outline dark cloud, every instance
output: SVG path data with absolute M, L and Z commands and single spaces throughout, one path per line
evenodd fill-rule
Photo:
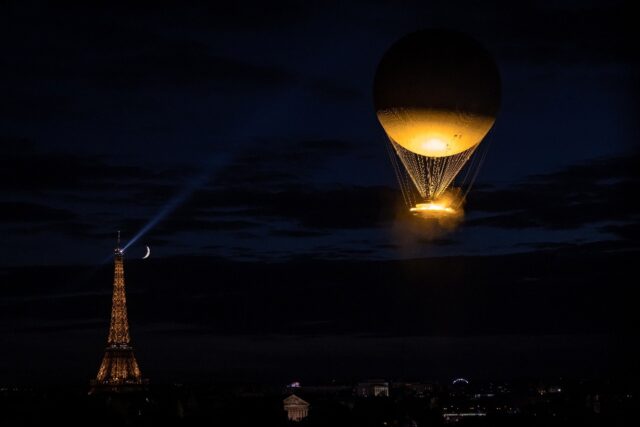
M 307 17 L 311 17 L 314 11 L 321 8 L 322 3 L 306 2 L 301 3 L 291 0 L 279 0 L 268 3 L 258 2 L 246 2 L 241 4 L 221 2 L 210 3 L 206 2 L 197 2 L 186 4 L 163 2 L 162 7 L 157 9 L 149 8 L 155 3 L 147 1 L 139 2 L 135 5 L 127 4 L 127 10 L 129 18 L 124 22 L 131 24 L 142 21 L 152 22 L 154 26 L 163 24 L 168 27 L 187 25 L 202 31 L 214 29 L 226 30 L 232 28 L 247 30 L 260 29 L 270 29 L 274 26 L 282 27 L 299 23 Z M 62 8 L 49 5 L 42 11 L 53 13 L 60 11 L 70 14 L 96 15 L 92 18 L 103 16 L 106 20 L 119 13 L 107 4 L 86 3 L 66 0 Z
M 1 140 L 5 154 L 0 159 L 0 187 L 10 199 L 0 202 L 3 208 L 0 218 L 8 232 L 23 235 L 33 235 L 43 233 L 58 233 L 74 238 L 111 238 L 112 232 L 122 220 L 122 212 L 129 212 L 133 206 L 153 206 L 160 201 L 164 203 L 167 199 L 165 195 L 175 191 L 176 181 L 183 180 L 188 171 L 182 168 L 154 170 L 146 167 L 128 166 L 110 161 L 104 156 L 68 152 L 61 150 L 45 150 L 28 140 L 13 138 L 5 138 Z M 194 221 L 200 227 L 210 229 L 215 226 L 206 221 Z M 147 196 L 146 200 L 135 196 L 142 188 Z M 109 233 L 104 232 L 104 227 L 112 229 Z M 176 228 L 184 228 L 184 224 L 177 224 Z
M 153 235 L 165 237 L 180 232 L 209 231 L 266 230 L 266 225 L 288 223 L 292 228 L 274 228 L 267 233 L 273 237 L 295 237 L 300 238 L 325 236 L 336 230 L 376 228 L 385 225 L 396 217 L 400 201 L 400 197 L 395 190 L 384 187 L 348 187 L 333 189 L 292 189 L 280 191 L 265 191 L 245 189 L 229 190 L 201 189 L 163 221 L 154 228 Z M 147 222 L 149 218 L 140 218 L 119 222 L 119 227 L 127 234 L 135 233 Z
M 608 225 L 600 228 L 601 231 L 612 234 L 622 239 L 631 241 L 640 242 L 640 222 L 633 223 L 626 224 Z
M 304 228 L 317 229 L 358 229 L 376 227 L 394 218 L 400 201 L 400 195 L 394 190 L 384 187 L 346 187 L 325 189 L 317 188 L 295 189 L 279 191 L 223 190 L 204 190 L 195 195 L 192 200 L 177 212 L 178 215 L 195 215 L 199 212 L 212 212 L 225 213 L 231 208 L 234 216 L 249 216 L 255 219 L 270 220 L 289 220 Z
M 505 59 L 550 64 L 578 64 L 586 62 L 596 62 L 607 63 L 616 62 L 627 63 L 638 59 L 632 46 L 632 23 L 629 13 L 628 5 L 621 1 L 610 2 L 588 2 L 578 7 L 568 2 L 564 3 L 533 4 L 526 6 L 511 4 L 510 7 L 499 8 L 496 15 L 497 35 L 501 36 L 501 40 L 495 42 L 499 47 L 499 55 Z
M 126 266 L 131 321 L 135 328 L 147 325 L 180 324 L 198 334 L 313 334 L 317 335 L 362 334 L 393 336 L 418 335 L 422 336 L 508 334 L 512 333 L 543 334 L 594 332 L 606 333 L 612 328 L 624 328 L 631 308 L 630 290 L 626 284 L 638 251 L 611 254 L 605 249 L 588 251 L 587 259 L 579 246 L 523 254 L 486 257 L 460 257 L 389 261 L 323 261 L 307 258 L 281 263 L 233 262 L 207 257 L 182 257 L 143 261 L 129 260 Z M 40 319 L 65 328 L 95 320 L 96 313 L 109 313 L 110 299 L 108 295 L 113 273 L 110 264 L 88 276 L 89 269 L 77 267 L 39 267 L 3 269 L 2 280 L 13 285 L 0 290 L 1 324 L 29 325 L 29 319 Z M 247 248 L 238 247 L 239 254 Z
M 289 237 L 318 236 L 330 229 L 361 228 L 376 227 L 393 217 L 397 201 L 395 191 L 382 187 L 317 188 L 303 185 L 316 172 L 322 169 L 326 163 L 356 149 L 353 143 L 335 140 L 305 140 L 307 141 L 262 142 L 244 150 L 210 179 L 202 179 L 192 195 L 156 227 L 156 237 L 191 231 L 235 231 L 262 227 L 264 221 L 283 220 L 298 228 L 274 230 L 271 236 Z M 12 203 L 3 213 L 5 221 L 33 222 L 39 220 L 48 223 L 26 229 L 15 228 L 16 233 L 60 232 L 75 237 L 105 238 L 105 229 L 122 229 L 125 234 L 134 234 L 160 209 L 193 180 L 194 172 L 185 169 L 155 170 L 144 167 L 124 166 L 100 156 L 56 151 L 46 151 L 27 140 L 5 138 L 4 143 L 6 155 L 0 161 L 0 187 L 20 196 L 35 199 L 33 203 Z M 128 212 L 132 206 L 146 209 L 147 215 L 127 214 L 123 220 L 121 210 Z M 96 204 L 100 207 L 98 212 L 87 214 L 87 206 Z M 77 213 L 60 206 L 72 203 Z
M 430 238 L 428 239 L 424 238 L 420 238 L 416 239 L 416 243 L 427 245 L 444 246 L 450 246 L 459 243 L 457 240 L 449 237 L 437 237 L 435 238 Z
M 222 232 L 252 229 L 261 225 L 259 222 L 247 220 L 221 220 L 191 217 L 183 214 L 179 214 L 170 217 L 166 220 L 159 223 L 154 229 L 154 235 L 167 237 L 177 233 L 186 232 L 195 232 L 204 233 L 214 231 Z M 120 227 L 131 235 L 144 226 L 147 220 L 129 220 L 120 222 Z
M 42 233 L 55 233 L 74 238 L 95 238 L 99 236 L 94 227 L 81 216 L 71 210 L 52 207 L 45 204 L 28 202 L 0 202 L 0 221 L 3 229 L 3 233 L 23 239 L 27 236 L 32 236 Z
M 280 237 L 302 238 L 313 237 L 320 237 L 328 235 L 328 233 L 320 231 L 312 230 L 283 229 L 282 229 L 269 230 L 269 234 L 273 236 Z
M 72 191 L 77 192 L 88 191 L 126 192 L 134 185 L 138 183 L 142 184 L 156 181 L 160 182 L 182 177 L 183 171 L 156 171 L 136 166 L 127 166 L 110 162 L 103 156 L 67 152 L 58 150 L 46 151 L 26 139 L 4 138 L 1 141 L 4 153 L 0 160 L 0 189 L 7 191 L 42 195 L 51 191 Z
M 0 221 L 12 223 L 20 223 L 68 221 L 76 219 L 76 215 L 67 210 L 53 208 L 39 204 L 23 202 L 0 202 Z
M 356 144 L 338 140 L 259 142 L 241 151 L 209 179 L 204 179 L 191 196 L 154 229 L 154 237 L 165 238 L 182 232 L 249 232 L 253 236 L 266 232 L 272 237 L 311 238 L 325 236 L 333 231 L 382 228 L 402 219 L 403 210 L 399 192 L 388 187 L 320 186 L 307 184 L 312 176 L 335 158 L 359 150 Z M 7 155 L 1 161 L 0 182 L 14 193 L 31 197 L 33 202 L 6 205 L 4 222 L 42 222 L 33 228 L 13 227 L 16 233 L 57 232 L 80 238 L 104 238 L 112 236 L 104 230 L 121 229 L 127 235 L 133 235 L 188 183 L 193 172 L 183 169 L 156 171 L 141 167 L 123 166 L 100 157 L 60 152 L 45 152 L 27 141 L 7 139 Z M 541 228 L 551 230 L 577 229 L 592 224 L 612 223 L 599 230 L 619 236 L 631 236 L 639 215 L 631 195 L 638 184 L 637 168 L 638 155 L 632 154 L 569 167 L 558 172 L 530 177 L 522 183 L 504 187 L 487 186 L 474 189 L 468 196 L 468 217 L 464 224 L 468 227 L 484 226 L 511 229 Z M 96 203 L 95 191 L 101 191 L 102 212 L 87 214 L 82 204 Z M 459 242 L 449 237 L 422 242 L 429 245 L 450 246 Z M 148 213 L 128 214 L 123 218 L 118 206 L 128 210 L 132 204 Z M 63 205 L 73 200 L 73 211 Z M 277 227 L 267 227 L 275 222 L 282 223 Z M 57 193 L 61 196 L 53 199 L 49 196 Z M 82 195 L 92 193 L 94 197 Z
M 72 112 L 79 114 L 82 112 L 75 110 L 73 98 L 64 94 L 43 93 L 32 88 L 16 88 L 14 85 L 3 90 L 3 101 L 0 105 L 0 117 L 6 120 L 18 120 L 41 121 L 52 120 L 66 115 Z
M 213 182 L 216 186 L 257 188 L 274 190 L 313 179 L 315 173 L 330 161 L 357 150 L 357 144 L 342 140 L 326 140 L 258 140 L 246 147 L 234 156 L 229 165 L 221 169 L 214 178 Z
M 106 238 L 113 239 L 113 232 L 104 232 L 97 228 L 95 224 L 88 223 L 78 219 L 55 222 L 46 222 L 32 223 L 25 221 L 21 224 L 20 223 L 6 224 L 5 231 L 21 239 L 36 236 L 40 234 L 57 234 L 74 239 L 97 239 Z
M 626 252 L 630 250 L 637 250 L 638 248 L 636 241 L 613 240 L 602 240 L 589 242 L 585 242 L 581 240 L 573 241 L 556 241 L 534 242 L 526 242 L 517 244 L 516 247 L 521 248 L 549 251 L 562 254 L 568 252 L 577 255 L 589 256 L 593 253 L 604 252 L 614 253 L 619 252 Z
M 94 87 L 109 89 L 136 89 L 153 86 L 160 86 L 167 90 L 173 86 L 196 87 L 205 84 L 224 89 L 245 90 L 278 87 L 296 80 L 289 72 L 277 67 L 260 64 L 253 64 L 245 60 L 215 54 L 209 45 L 187 36 L 169 37 L 153 26 L 153 20 L 149 15 L 142 20 L 135 20 L 135 11 L 131 10 L 128 19 L 113 19 L 110 11 L 85 6 L 79 9 L 71 9 L 67 11 L 52 10 L 50 15 L 31 13 L 29 18 L 16 21 L 22 24 L 19 28 L 12 28 L 14 35 L 22 35 L 14 44 L 7 46 L 12 55 L 1 60 L 7 80 L 15 81 L 50 79 L 62 86 L 71 82 L 74 86 L 69 92 L 80 99 L 78 84 L 89 83 Z M 46 31 L 53 36 L 45 38 L 33 36 Z M 57 24 L 56 18 L 65 22 L 65 26 Z
M 169 49 L 165 46 L 160 46 L 157 52 L 153 53 L 139 54 L 128 60 L 125 67 L 118 64 L 96 64 L 95 70 L 88 70 L 88 79 L 101 83 L 108 87 L 126 88 L 151 85 L 165 87 L 172 85 L 189 86 L 204 84 L 224 89 L 254 91 L 260 89 L 281 87 L 290 84 L 295 81 L 294 77 L 282 69 L 251 64 L 245 61 L 210 55 L 205 46 L 178 45 L 173 49 Z M 78 78 L 73 75 L 69 78 Z
M 382 6 L 379 13 L 384 14 L 381 30 L 405 32 L 407 24 L 413 24 L 413 28 L 430 27 L 455 28 L 472 34 L 490 46 L 492 51 L 502 60 L 558 66 L 572 64 L 621 62 L 626 63 L 637 61 L 638 57 L 633 47 L 634 26 L 630 4 L 622 0 L 607 1 L 588 1 L 578 4 L 572 1 L 517 3 L 501 1 L 491 3 L 459 2 L 454 4 L 446 1 L 429 2 L 413 1 L 403 7 L 405 14 L 400 13 L 389 2 L 379 2 Z
M 309 81 L 306 86 L 314 92 L 322 95 L 337 102 L 351 102 L 360 98 L 364 98 L 365 94 L 361 91 L 357 89 L 335 81 L 320 78 L 322 79 L 318 79 Z
M 640 211 L 632 195 L 640 182 L 637 166 L 640 158 L 636 152 L 625 156 L 600 160 L 570 167 L 555 173 L 532 176 L 524 182 L 505 188 L 491 188 L 469 192 L 467 207 L 474 212 L 483 212 L 489 215 L 475 217 L 466 221 L 466 226 L 486 226 L 513 229 L 536 228 L 559 229 L 575 229 L 589 224 L 615 221 L 622 222 L 637 222 L 640 218 Z

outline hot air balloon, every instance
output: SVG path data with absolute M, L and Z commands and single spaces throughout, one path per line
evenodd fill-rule
M 462 33 L 446 30 L 423 30 L 405 36 L 392 45 L 384 55 L 375 74 L 373 93 L 376 114 L 389 139 L 390 152 L 406 202 L 414 213 L 440 211 L 444 213 L 452 211 L 456 208 L 438 203 L 458 174 L 472 156 L 494 123 L 500 105 L 500 78 L 497 66 L 491 55 L 477 41 Z

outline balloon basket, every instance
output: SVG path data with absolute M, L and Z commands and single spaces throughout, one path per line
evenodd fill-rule
M 435 202 L 429 202 L 425 203 L 417 203 L 414 207 L 410 208 L 410 212 L 416 216 L 425 217 L 441 217 L 453 215 L 457 214 L 457 210 L 451 207 L 441 203 Z

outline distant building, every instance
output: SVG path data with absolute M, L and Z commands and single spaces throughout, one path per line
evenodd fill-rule
M 287 413 L 288 419 L 292 421 L 300 421 L 308 416 L 310 404 L 304 400 L 294 394 L 292 394 L 283 401 L 284 405 L 284 409 Z
M 542 386 L 538 387 L 538 394 L 542 395 L 549 394 L 559 394 L 563 392 L 563 390 L 561 386 L 557 385 L 550 385 L 548 386 Z
M 479 410 L 472 410 L 468 411 L 443 412 L 443 419 L 445 424 L 457 423 L 461 421 L 466 418 L 486 417 L 487 413 Z
M 591 410 L 593 413 L 600 414 L 601 412 L 601 407 L 600 396 L 599 394 L 595 394 L 593 395 L 589 394 L 586 398 L 586 404 L 587 408 Z
M 353 391 L 353 386 L 348 385 L 336 384 L 330 384 L 328 385 L 310 385 L 302 386 L 298 388 L 287 387 L 287 393 L 301 393 L 306 396 L 340 396 L 338 395 L 350 396 Z
M 389 383 L 383 380 L 369 380 L 364 382 L 358 383 L 356 387 L 356 395 L 359 397 L 389 397 Z

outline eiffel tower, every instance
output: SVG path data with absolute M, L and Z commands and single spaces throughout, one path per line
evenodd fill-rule
M 120 248 L 120 232 L 118 232 L 117 246 L 114 251 L 115 266 L 114 273 L 111 318 L 107 346 L 95 380 L 91 381 L 92 387 L 90 393 L 101 391 L 119 392 L 140 390 L 143 385 L 147 384 L 148 380 L 143 379 L 130 342 L 130 336 L 127 312 L 123 260 L 124 250 Z

